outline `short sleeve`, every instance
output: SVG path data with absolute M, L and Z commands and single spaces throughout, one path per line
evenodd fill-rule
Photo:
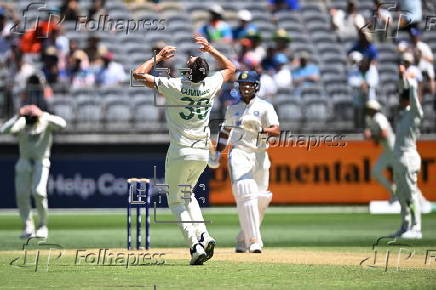
M 376 122 L 378 126 L 379 126 L 381 130 L 387 129 L 389 128 L 389 124 L 387 118 L 384 116 L 380 114 L 377 114 L 376 118 Z
M 311 75 L 315 75 L 315 74 L 319 76 L 320 74 L 320 72 L 318 66 L 314 65 L 312 65 L 312 69 L 310 70 L 312 70 Z
M 270 106 L 267 106 L 266 117 L 266 126 L 269 127 L 273 126 L 274 125 L 279 125 L 278 115 L 277 114 L 273 106 L 272 105 L 268 105 Z
M 157 88 L 158 92 L 162 94 L 165 97 L 173 96 L 177 91 L 177 94 L 180 90 L 180 86 L 177 78 L 161 77 L 155 77 L 155 87 Z
M 223 85 L 224 79 L 222 74 L 219 70 L 218 72 L 215 72 L 210 78 L 210 85 L 215 92 L 221 89 L 222 85 Z
M 434 59 L 433 58 L 433 54 L 431 49 L 430 46 L 425 43 L 421 42 L 419 46 L 419 49 L 421 50 L 421 54 L 425 57 Z

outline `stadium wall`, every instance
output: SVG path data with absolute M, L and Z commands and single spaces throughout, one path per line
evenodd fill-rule
M 163 139 L 152 144 L 144 137 L 138 138 L 133 142 L 131 138 L 114 139 L 106 138 L 106 144 L 102 144 L 102 140 L 58 136 L 53 147 L 51 160 L 52 164 L 48 188 L 50 207 L 57 208 L 91 208 L 95 207 L 110 208 L 126 207 L 127 185 L 124 180 L 128 177 L 153 177 L 153 167 L 156 166 L 157 183 L 163 183 L 165 154 L 169 143 Z M 270 171 L 270 189 L 273 193 L 273 204 L 350 204 L 354 203 L 365 204 L 372 200 L 388 200 L 388 193 L 371 177 L 370 169 L 374 164 L 381 149 L 371 142 L 360 140 L 346 141 L 346 146 L 320 146 L 309 148 L 302 146 L 274 147 L 269 150 L 272 163 Z M 205 189 L 197 187 L 194 191 L 201 198 L 201 206 L 234 204 L 234 200 L 231 191 L 226 164 L 226 154 L 218 170 L 208 170 L 201 176 L 201 183 L 206 185 Z M 14 166 L 18 156 L 18 147 L 13 139 L 0 139 L 0 187 L 2 191 L 2 201 L 1 208 L 15 208 L 14 183 Z M 422 158 L 422 168 L 419 178 L 419 186 L 428 200 L 436 201 L 436 138 L 420 141 L 418 145 Z M 160 200 L 155 197 L 158 206 L 166 206 L 165 197 Z
M 346 141 L 343 146 L 331 146 L 325 145 L 309 148 L 303 143 L 277 147 L 270 148 L 269 152 L 272 165 L 270 171 L 270 189 L 273 193 L 273 204 L 313 204 L 334 203 L 338 204 L 345 203 L 368 203 L 372 200 L 389 200 L 389 194 L 371 176 L 371 170 L 381 152 L 381 148 L 370 141 L 357 140 L 355 141 Z M 436 140 L 423 140 L 418 142 L 418 149 L 422 158 L 422 167 L 419 177 L 419 186 L 423 193 L 429 200 L 436 201 Z M 211 175 L 210 188 L 211 194 L 209 200 L 211 204 L 226 204 L 233 203 L 230 183 L 226 166 L 222 166 Z M 222 160 L 223 164 L 228 160 Z
M 126 179 L 130 177 L 145 177 L 154 178 L 154 166 L 156 166 L 156 184 L 164 184 L 164 177 L 165 155 L 167 148 L 167 144 L 129 144 L 115 145 L 111 144 L 105 145 L 92 143 L 88 144 L 67 144 L 63 143 L 55 143 L 52 149 L 51 167 L 48 185 L 49 204 L 50 208 L 122 208 L 127 206 L 127 197 L 128 187 Z M 2 177 L 0 181 L 0 186 L 2 194 L 2 201 L 0 208 L 15 208 L 14 181 L 14 166 L 18 156 L 18 146 L 12 142 L 0 145 L 0 173 Z M 208 178 L 206 172 L 200 179 L 200 184 L 206 184 L 205 188 L 196 187 L 194 191 L 199 198 L 201 206 L 208 206 Z M 156 202 L 157 207 L 167 207 L 166 198 L 161 195 L 160 199 L 157 194 L 160 189 L 161 193 L 165 188 L 155 186 L 153 190 L 154 196 L 151 202 Z

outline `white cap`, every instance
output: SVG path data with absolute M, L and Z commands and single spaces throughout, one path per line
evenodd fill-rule
M 245 10 L 247 9 L 243 9 L 238 11 L 238 17 L 240 20 L 247 21 L 247 22 L 252 20 L 252 16 L 250 12 L 251 11 Z
M 369 109 L 374 109 L 372 110 L 380 111 L 381 107 L 380 103 L 374 99 L 371 99 L 367 101 L 365 107 Z
M 209 9 L 209 11 L 213 12 L 213 13 L 221 15 L 223 14 L 223 10 L 221 6 L 217 4 L 213 4 Z
M 414 62 L 414 57 L 411 53 L 407 52 L 403 54 L 402 58 L 404 61 L 408 61 L 412 63 Z

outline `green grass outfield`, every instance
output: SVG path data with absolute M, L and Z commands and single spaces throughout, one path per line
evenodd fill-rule
M 174 289 L 313 289 L 317 288 L 330 289 L 436 289 L 436 267 L 425 266 L 423 259 L 418 267 L 394 267 L 393 261 L 387 270 L 380 263 L 384 256 L 380 255 L 377 267 L 360 266 L 361 257 L 373 256 L 372 245 L 377 236 L 390 233 L 399 227 L 399 215 L 370 215 L 366 212 L 344 213 L 304 213 L 280 208 L 271 210 L 265 219 L 262 231 L 266 248 L 263 254 L 222 254 L 221 248 L 234 247 L 234 238 L 238 231 L 238 221 L 233 209 L 212 210 L 204 216 L 213 223 L 207 226 L 211 234 L 216 238 L 218 250 L 216 257 L 202 266 L 193 267 L 188 265 L 188 259 L 166 259 L 163 265 L 126 266 L 122 265 L 105 266 L 92 264 L 74 265 L 75 249 L 126 248 L 126 223 L 124 211 L 104 212 L 56 212 L 50 215 L 50 236 L 47 242 L 60 245 L 69 253 L 49 265 L 48 270 L 44 265 L 46 258 L 41 258 L 38 271 L 31 265 L 22 266 L 23 250 L 23 241 L 19 240 L 20 222 L 16 212 L 0 212 L 0 288 L 18 289 L 33 288 L 51 288 L 55 289 L 70 288 L 114 288 L 141 287 L 147 289 Z M 165 253 L 165 248 L 185 247 L 182 236 L 175 224 L 151 224 L 151 247 Z M 427 250 L 433 249 L 432 255 L 436 257 L 436 213 L 423 215 L 424 240 L 408 242 L 406 248 L 415 250 L 416 257 L 423 258 Z M 312 263 L 310 259 L 303 263 L 289 263 L 273 261 L 274 257 L 281 258 L 281 251 L 291 259 L 294 253 L 306 253 L 321 257 L 325 254 L 335 254 L 339 260 L 344 255 L 356 254 L 355 263 L 351 255 L 351 263 L 335 264 Z M 159 211 L 158 220 L 170 220 L 170 215 L 165 211 Z M 264 257 L 262 262 L 251 261 L 252 257 Z M 397 254 L 399 247 L 390 246 L 390 251 Z M 380 246 L 380 253 L 389 248 Z M 391 256 L 391 261 L 397 260 L 397 256 Z M 436 264 L 436 259 L 432 258 L 431 263 Z M 17 257 L 17 263 L 10 264 Z

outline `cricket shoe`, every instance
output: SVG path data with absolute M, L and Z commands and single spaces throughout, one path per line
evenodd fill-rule
M 19 237 L 21 238 L 19 239 L 27 239 L 31 238 L 35 236 L 34 228 L 26 227 L 26 228 Z
M 257 243 L 254 243 L 250 245 L 249 250 L 250 253 L 262 253 L 262 249 L 261 245 Z
M 208 260 L 207 259 L 207 256 L 203 246 L 201 243 L 195 243 L 191 249 L 190 248 L 191 258 L 190 265 L 203 265 L 204 261 Z
M 240 231 L 236 238 L 236 242 L 235 251 L 237 253 L 243 253 L 247 252 L 248 249 L 246 244 L 245 241 L 244 235 L 243 231 Z
M 245 241 L 237 239 L 236 242 L 235 252 L 238 253 L 243 253 L 247 252 L 247 248 L 245 244 Z
M 48 230 L 47 226 L 41 226 L 36 230 L 35 237 L 38 238 L 42 238 L 46 239 L 48 236 Z
M 202 233 L 200 237 L 199 243 L 203 246 L 207 257 L 205 261 L 206 261 L 212 258 L 214 254 L 214 249 L 216 245 L 216 243 L 215 239 L 210 236 L 206 233 Z
M 402 236 L 405 232 L 409 231 L 409 227 L 408 223 L 404 222 L 401 226 L 399 230 L 388 236 L 389 237 L 395 238 L 402 237 Z
M 401 238 L 405 239 L 409 239 L 413 240 L 422 239 L 422 232 L 419 230 L 413 229 L 411 229 L 405 232 L 401 235 Z

